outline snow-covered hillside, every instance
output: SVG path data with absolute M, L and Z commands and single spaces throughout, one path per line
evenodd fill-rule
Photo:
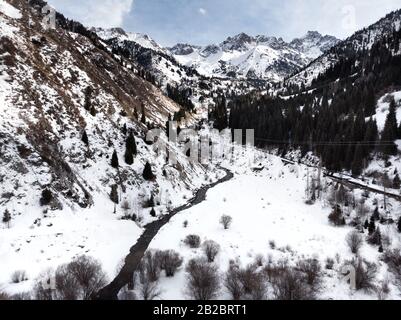
M 227 39 L 218 45 L 210 45 L 203 47 L 179 44 L 169 49 L 175 57 L 181 64 L 192 67 L 197 70 L 200 74 L 207 76 L 238 78 L 255 78 L 273 81 L 279 81 L 299 69 L 305 66 L 326 51 L 339 42 L 339 40 L 331 36 L 324 36 L 316 32 L 309 32 L 303 37 L 287 43 L 281 38 L 261 36 L 253 37 L 243 33 Z
M 342 264 L 354 257 L 346 242 L 346 236 L 354 229 L 350 227 L 335 227 L 329 223 L 328 217 L 332 209 L 328 201 L 330 191 L 336 184 L 328 178 L 323 180 L 324 197 L 312 205 L 307 205 L 305 191 L 308 179 L 318 176 L 318 170 L 301 165 L 287 164 L 277 157 L 259 152 L 255 153 L 256 161 L 254 165 L 249 164 L 249 152 L 234 159 L 231 163 L 224 164 L 235 173 L 234 179 L 209 191 L 206 202 L 188 210 L 173 218 L 170 224 L 166 225 L 151 243 L 151 248 L 155 250 L 175 250 L 184 256 L 184 265 L 191 259 L 204 256 L 202 248 L 192 250 L 183 241 L 188 234 L 200 235 L 201 241 L 213 240 L 222 247 L 215 261 L 221 276 L 228 270 L 231 260 L 243 267 L 255 263 L 263 257 L 262 264 L 258 269 L 287 260 L 292 266 L 300 259 L 310 258 L 319 260 L 323 267 L 330 258 L 335 262 L 333 268 L 323 270 L 323 283 L 318 295 L 319 299 L 351 300 L 364 299 L 376 299 L 375 294 L 352 290 L 342 279 L 340 272 Z M 182 269 L 172 279 L 162 276 L 160 281 L 161 299 L 186 299 L 186 271 Z M 374 210 L 377 200 L 382 207 L 382 196 L 371 193 L 366 200 L 362 190 L 356 189 L 352 191 L 356 202 L 362 201 L 366 207 L 366 218 Z M 391 237 L 391 243 L 387 249 L 400 247 L 401 235 L 395 231 L 395 225 L 382 225 L 381 229 L 383 237 Z M 381 255 L 376 248 L 365 241 L 359 255 L 371 262 L 377 263 Z M 384 263 L 378 262 L 379 270 L 374 282 L 378 284 L 390 276 Z M 228 215 L 233 218 L 231 227 L 226 231 L 219 222 L 221 215 Z M 347 224 L 357 216 L 357 209 L 346 208 Z M 400 212 L 401 207 L 399 202 L 389 199 L 392 213 Z M 395 286 L 391 285 L 390 299 L 400 299 L 400 294 Z M 222 299 L 230 299 L 227 289 L 222 285 L 218 297 Z M 271 286 L 267 291 L 267 298 L 274 299 Z M 392 217 L 398 218 L 399 214 Z
M 396 10 L 372 25 L 357 32 L 344 41 L 339 42 L 330 50 L 319 57 L 298 73 L 289 78 L 286 82 L 287 85 L 295 84 L 300 85 L 303 83 L 306 87 L 310 85 L 312 81 L 322 74 L 334 64 L 339 61 L 339 57 L 348 54 L 353 51 L 355 53 L 371 49 L 374 43 L 375 43 L 379 40 L 392 35 L 394 31 L 400 30 L 401 22 L 401 10 Z M 394 54 L 400 54 L 400 49 L 398 50 L 394 50 Z
M 152 146 L 144 141 L 147 127 L 164 125 L 169 116 L 181 108 L 169 99 L 157 88 L 139 77 L 130 69 L 121 65 L 121 58 L 111 54 L 111 49 L 104 47 L 100 39 L 68 31 L 60 27 L 48 30 L 42 26 L 41 1 L 35 1 L 35 8 L 22 0 L 2 1 L 0 3 L 0 165 L 0 213 L 9 212 L 11 220 L 0 225 L 0 291 L 8 288 L 11 274 L 17 269 L 26 269 L 30 281 L 10 291 L 29 288 L 39 272 L 48 267 L 54 267 L 80 254 L 92 255 L 102 261 L 109 276 L 113 276 L 118 263 L 142 231 L 143 225 L 166 213 L 167 208 L 185 203 L 197 188 L 216 179 L 214 174 L 207 175 L 204 166 L 190 164 L 186 156 L 174 146 L 169 147 L 177 152 L 177 165 L 168 165 L 164 156 L 158 157 Z M 130 132 L 134 134 L 137 153 L 131 166 L 125 162 L 126 141 Z M 155 179 L 147 182 L 142 176 L 146 162 L 150 163 Z M 155 203 L 156 217 L 151 217 L 148 202 L 153 196 Z M 115 150 L 119 162 L 118 169 L 111 166 L 112 154 Z M 139 122 L 142 117 L 146 123 Z M 113 189 L 117 195 L 112 197 Z

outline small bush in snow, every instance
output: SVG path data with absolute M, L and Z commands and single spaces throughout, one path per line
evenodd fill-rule
M 363 239 L 359 232 L 357 231 L 353 231 L 349 233 L 346 238 L 346 242 L 348 245 L 350 249 L 353 254 L 358 254 L 359 251 L 363 244 Z
M 211 240 L 210 240 L 203 242 L 203 250 L 208 260 L 209 263 L 214 262 L 214 261 L 220 250 L 220 245 L 217 243 Z
M 270 248 L 273 250 L 277 249 L 276 248 L 276 244 L 274 240 L 270 240 L 269 243 Z
M 243 288 L 244 293 L 249 299 L 256 300 L 263 300 L 266 298 L 267 288 L 264 277 L 262 273 L 257 271 L 255 265 L 249 265 L 247 268 L 239 270 L 239 278 Z
M 126 286 L 119 292 L 118 297 L 118 299 L 124 301 L 130 301 L 137 300 L 137 297 L 134 291 L 133 290 L 129 290 L 128 286 Z
M 376 291 L 378 299 L 379 300 L 386 300 L 390 292 L 389 281 L 387 278 L 383 280 L 382 280 L 380 284 L 376 287 Z
M 301 260 L 297 262 L 296 268 L 304 274 L 307 284 L 311 287 L 312 291 L 317 292 L 319 291 L 321 287 L 322 277 L 322 268 L 320 262 L 316 259 L 307 259 L 305 260 Z
M 390 250 L 386 251 L 383 255 L 383 260 L 388 266 L 390 272 L 393 273 L 399 287 L 401 288 L 401 251 L 398 249 L 393 249 L 395 250 Z
M 230 293 L 233 300 L 241 300 L 242 297 L 244 293 L 244 289 L 240 279 L 240 274 L 238 266 L 231 264 L 224 278 L 224 285 L 228 291 Z
M 183 223 L 183 227 L 186 228 L 188 227 L 188 222 L 186 219 Z
M 191 248 L 199 248 L 200 246 L 201 241 L 199 236 L 197 235 L 189 235 L 185 238 L 184 243 L 187 245 Z
M 361 258 L 354 258 L 352 261 L 345 262 L 344 266 L 352 266 L 355 271 L 355 280 L 356 290 L 360 290 L 371 291 L 375 289 L 375 282 L 377 271 L 377 265 L 369 262 Z
M 232 222 L 232 217 L 227 215 L 223 215 L 220 220 L 220 222 L 223 226 L 225 230 L 229 229 L 230 226 Z
M 0 301 L 11 300 L 11 298 L 8 294 L 4 292 L 0 292 Z
M 53 196 L 52 192 L 48 189 L 44 189 L 42 192 L 42 195 L 40 199 L 40 205 L 42 206 L 49 205 L 53 198 Z
M 331 214 L 329 216 L 329 220 L 333 225 L 338 226 L 343 226 L 346 224 L 340 206 L 336 205 L 333 210 Z
M 23 282 L 27 280 L 28 280 L 28 278 L 25 271 L 23 270 L 17 270 L 12 274 L 11 279 L 12 283 L 18 283 Z
M 150 279 L 149 275 L 146 271 L 142 269 L 139 273 L 139 292 L 141 296 L 142 299 L 146 301 L 149 300 L 153 300 L 159 296 L 161 292 L 160 292 L 157 281 L 151 281 L 154 279 Z
M 178 269 L 182 266 L 183 261 L 182 257 L 176 252 L 172 250 L 169 250 L 165 251 L 161 251 L 156 254 L 159 256 L 160 266 L 160 268 L 165 271 L 166 275 L 166 277 L 173 277 Z
M 202 300 L 200 301 L 211 300 L 217 296 L 220 288 L 220 283 L 218 269 L 215 265 L 209 264 L 206 260 L 202 259 L 192 259 L 188 264 L 186 268 L 187 276 L 186 292 L 189 297 L 195 300 Z
M 161 257 L 159 253 L 151 251 L 147 251 L 143 259 L 142 260 L 139 268 L 141 272 L 146 274 L 146 280 L 151 281 L 149 282 L 154 282 L 158 281 L 160 277 L 161 265 Z
M 334 259 L 330 258 L 327 258 L 325 264 L 325 268 L 328 270 L 333 270 L 335 262 Z

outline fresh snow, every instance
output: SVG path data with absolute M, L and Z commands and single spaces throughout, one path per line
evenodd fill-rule
M 19 10 L 14 7 L 4 0 L 0 0 L 0 13 L 2 13 L 6 15 L 11 18 L 15 19 L 19 19 L 21 18 L 21 14 Z M 0 19 L 1 21 L 1 17 L 0 15 Z

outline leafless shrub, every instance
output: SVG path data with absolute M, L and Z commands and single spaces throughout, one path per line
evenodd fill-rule
M 315 296 L 314 292 L 308 284 L 307 281 L 302 273 L 292 268 L 286 268 L 285 270 L 279 273 L 279 275 L 274 278 L 272 282 L 273 290 L 273 294 L 276 300 L 314 300 Z
M 220 245 L 217 243 L 211 240 L 208 240 L 203 243 L 203 250 L 207 258 L 210 263 L 214 262 L 214 261 L 220 250 Z
M 359 251 L 363 244 L 363 239 L 359 232 L 357 231 L 353 231 L 349 233 L 346 238 L 346 241 L 350 249 L 353 254 L 358 254 Z
M 330 258 L 327 258 L 325 264 L 326 269 L 329 270 L 333 270 L 335 262 L 334 259 Z
M 139 291 L 142 299 L 147 301 L 149 300 L 153 300 L 158 297 L 161 293 L 161 292 L 158 286 L 158 282 L 156 281 L 151 281 L 154 280 L 149 278 L 149 274 L 146 271 L 142 270 L 139 273 Z
M 257 271 L 255 265 L 249 265 L 247 268 L 239 270 L 239 279 L 242 285 L 244 293 L 249 299 L 256 300 L 263 300 L 266 298 L 267 288 L 264 277 L 262 273 Z
M 28 278 L 25 271 L 23 270 L 17 270 L 11 275 L 11 279 L 12 283 L 18 283 L 23 282 L 28 280 Z
M 220 220 L 220 222 L 223 226 L 225 230 L 229 229 L 230 226 L 232 222 L 232 217 L 227 215 L 223 215 Z
M 118 295 L 118 299 L 124 301 L 130 301 L 137 300 L 137 297 L 134 291 L 129 289 L 128 286 L 124 286 L 121 290 Z
M 54 276 L 54 274 L 53 270 L 49 269 L 43 272 L 36 278 L 33 290 L 33 296 L 35 300 L 41 300 L 46 301 L 55 299 L 54 292 L 54 288 L 52 288 Z
M 260 254 L 255 257 L 255 262 L 254 262 L 256 266 L 261 267 L 264 265 L 264 259 L 263 255 Z
M 206 260 L 202 259 L 192 259 L 188 264 L 186 268 L 187 276 L 187 281 L 186 288 L 188 296 L 196 300 L 202 300 L 200 301 L 210 300 L 216 297 L 220 288 L 219 274 L 216 266 L 209 264 Z
M 33 292 L 33 295 L 36 300 L 88 300 L 96 292 L 106 285 L 107 283 L 106 277 L 99 262 L 91 257 L 85 256 L 80 256 L 68 264 L 59 266 L 55 272 L 48 270 L 42 273 L 36 280 Z
M 139 266 L 140 272 L 146 274 L 146 280 L 151 281 L 149 282 L 154 282 L 158 281 L 160 277 L 161 265 L 161 254 L 156 252 L 151 251 L 147 251 Z
M 70 270 L 68 264 L 65 264 L 58 267 L 55 274 L 55 279 L 56 289 L 54 293 L 55 295 L 55 299 L 60 300 L 76 300 L 81 299 L 81 287 L 77 279 L 74 275 Z
M 166 275 L 166 277 L 173 277 L 178 269 L 182 266 L 183 261 L 182 257 L 176 252 L 172 250 L 168 250 L 166 251 L 160 251 L 156 254 L 159 258 L 160 268 L 165 271 Z
M 313 292 L 317 292 L 321 289 L 322 277 L 322 268 L 320 262 L 316 259 L 305 259 L 307 260 L 302 260 L 298 261 L 296 267 L 299 271 L 303 273 L 305 277 L 307 283 L 311 288 Z
M 386 300 L 390 292 L 389 281 L 387 278 L 383 280 L 382 280 L 380 284 L 376 287 L 376 291 L 378 299 L 379 300 Z
M 20 301 L 28 301 L 32 299 L 31 293 L 29 292 L 22 292 L 24 293 L 19 293 L 12 295 L 11 300 Z M 0 299 L 1 301 L 1 297 Z
M 191 248 L 199 248 L 200 246 L 201 241 L 199 236 L 197 235 L 189 235 L 185 238 L 184 243 L 187 245 Z
M 355 271 L 355 280 L 356 290 L 364 290 L 370 292 L 376 288 L 374 281 L 375 282 L 377 271 L 377 265 L 359 257 L 345 262 L 345 266 L 352 266 Z
M 11 300 L 10 294 L 9 296 L 8 294 L 4 292 L 0 292 L 0 301 L 9 300 Z
M 230 293 L 233 300 L 241 300 L 242 297 L 244 293 L 244 289 L 241 282 L 240 277 L 239 267 L 235 265 L 231 265 L 226 273 L 224 280 L 224 285 L 227 289 L 229 293 Z
M 383 260 L 388 266 L 389 270 L 394 276 L 399 287 L 401 287 L 401 252 L 398 248 L 393 250 L 387 250 L 383 255 Z
M 276 244 L 274 240 L 270 240 L 269 243 L 270 248 L 273 250 L 277 249 L 276 248 Z
M 103 270 L 100 262 L 93 258 L 88 256 L 82 255 L 77 258 L 68 264 L 68 271 L 73 275 L 80 286 L 82 291 L 81 298 L 84 300 L 88 300 L 95 293 L 102 288 L 107 284 L 107 279 L 106 275 Z

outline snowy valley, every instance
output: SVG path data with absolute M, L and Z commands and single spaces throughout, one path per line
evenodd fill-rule
M 96 299 L 155 300 L 401 300 L 401 88 L 400 9 L 343 41 L 314 31 L 287 43 L 281 38 L 240 34 L 215 45 L 199 46 L 184 44 L 164 48 L 147 35 L 114 28 L 87 27 L 55 12 L 56 28 L 45 26 L 43 0 L 0 0 L 0 246 L 0 300 L 83 300 Z M 91 273 L 91 278 L 83 280 L 80 267 Z

